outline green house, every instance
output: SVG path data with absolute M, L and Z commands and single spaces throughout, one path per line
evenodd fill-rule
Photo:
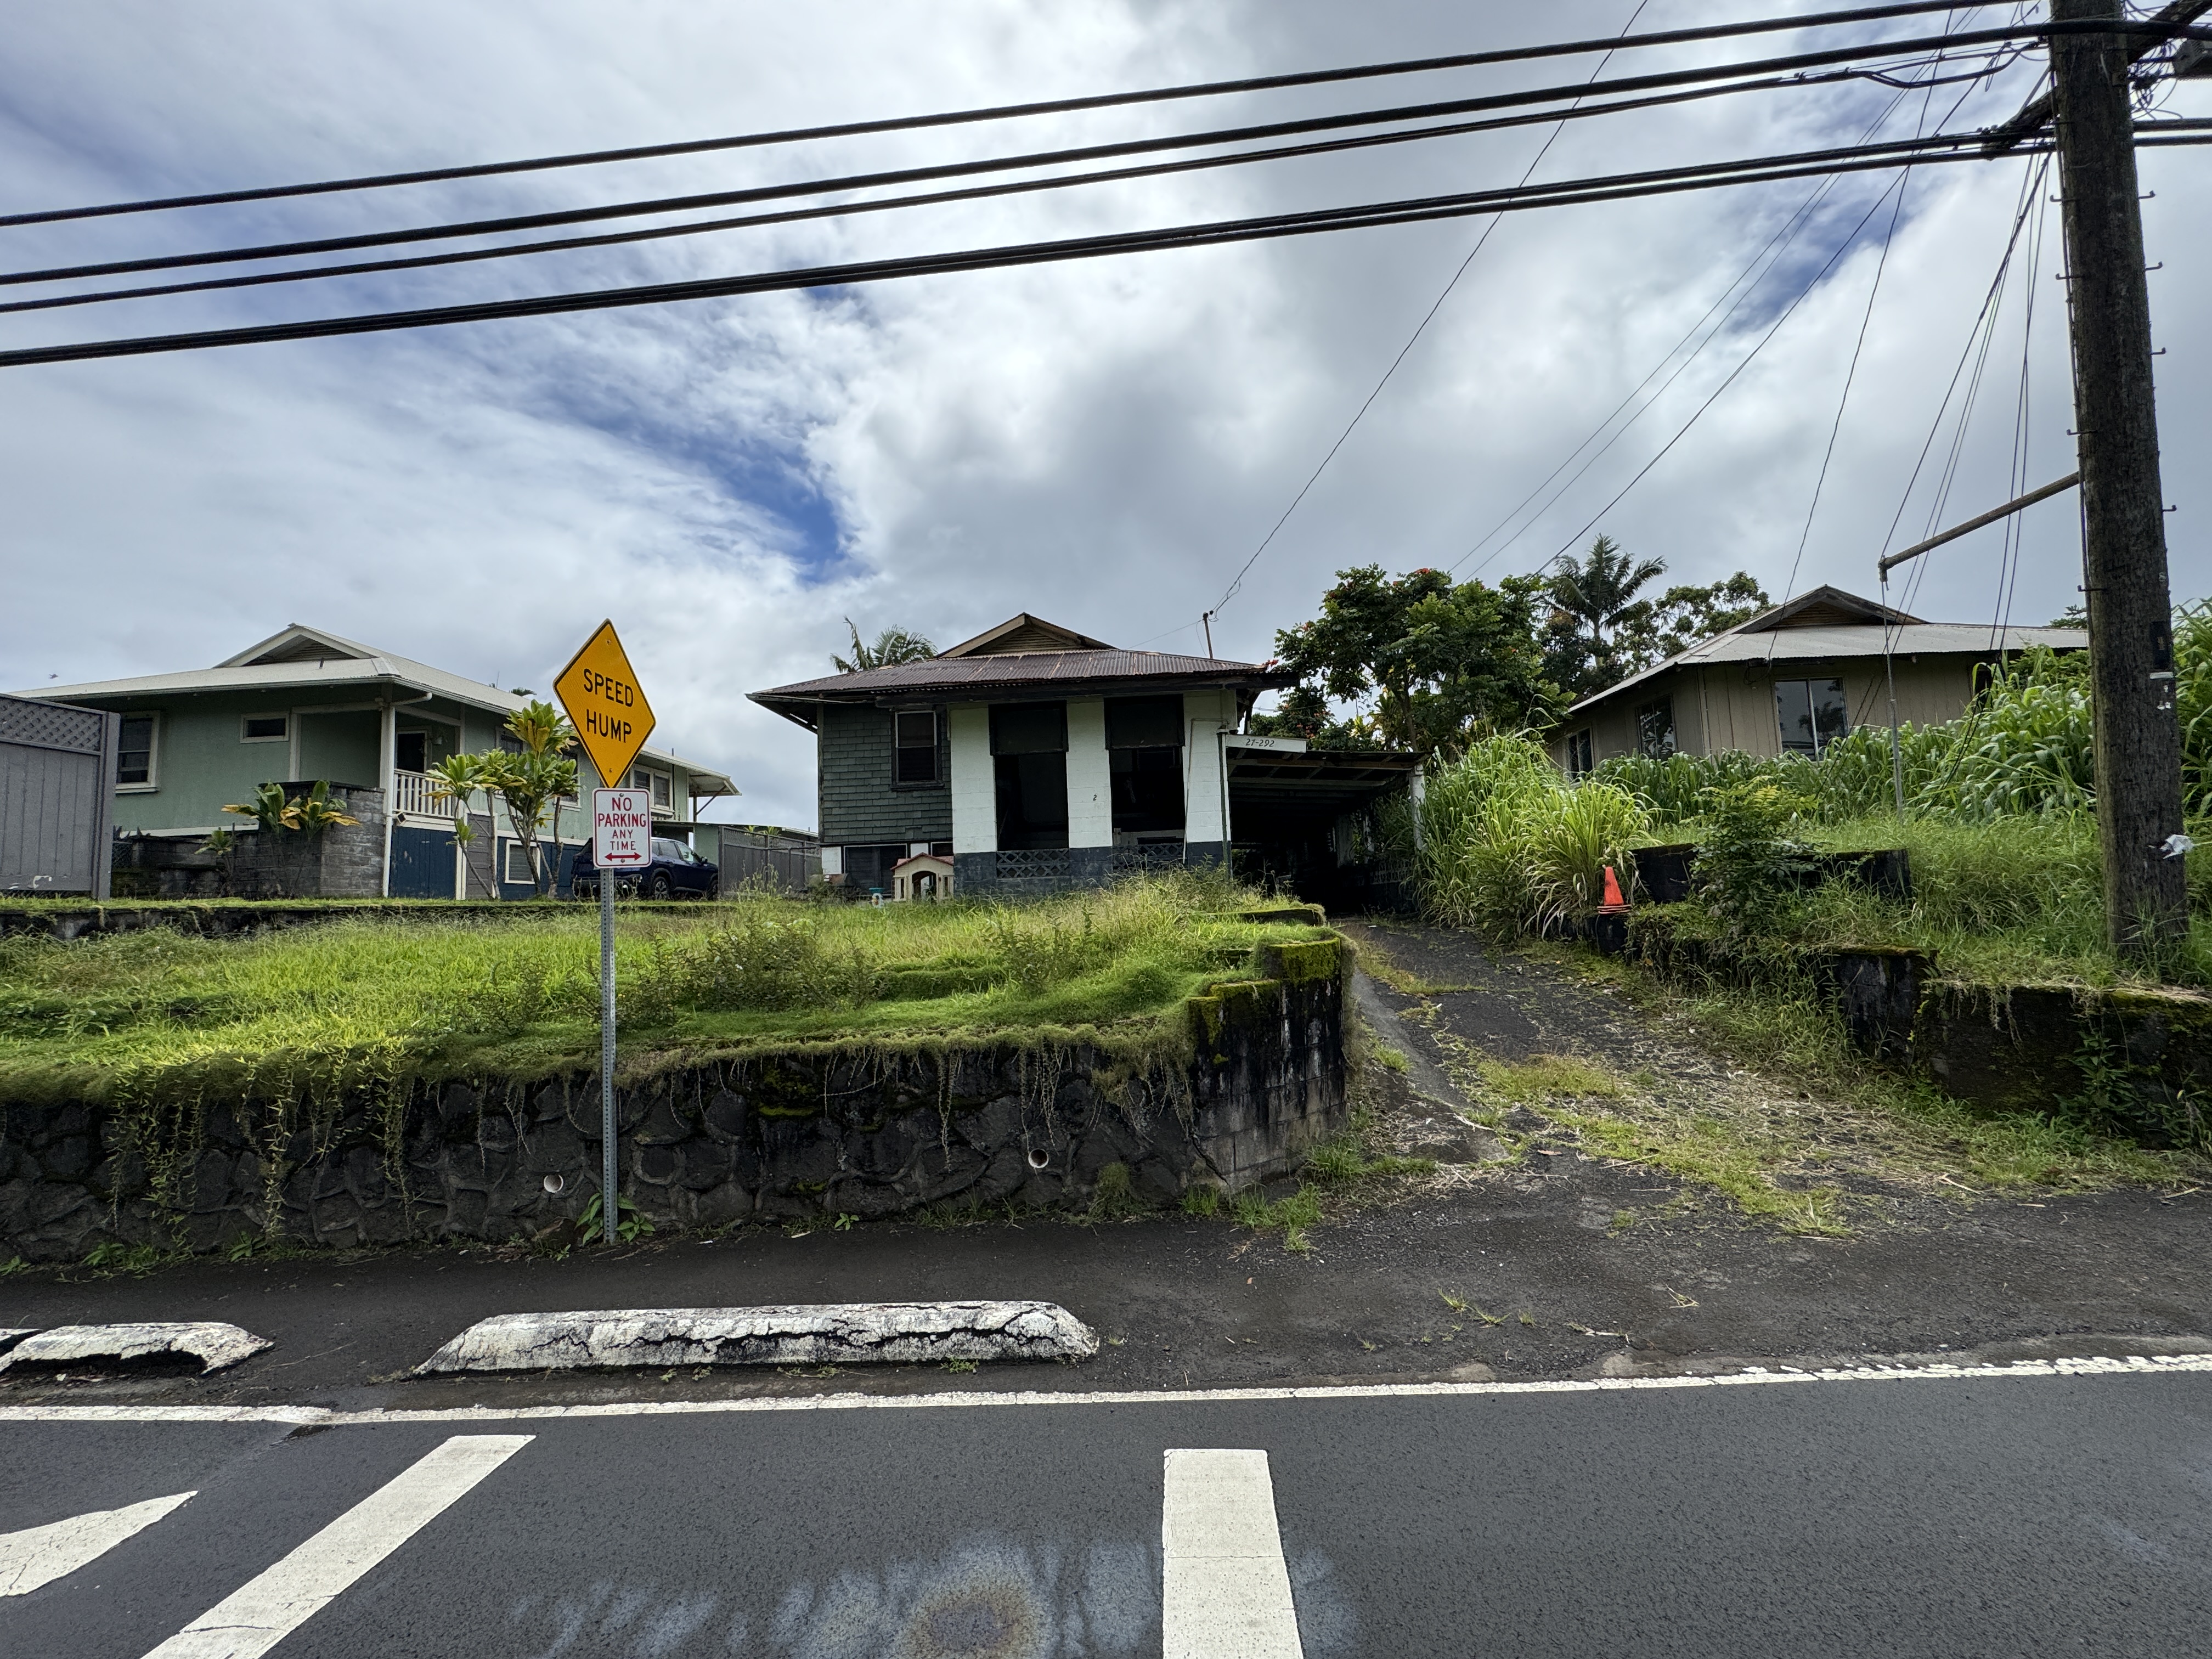
M 428 769 L 449 755 L 513 745 L 503 722 L 530 697 L 295 623 L 210 668 L 34 690 L 42 699 L 115 712 L 121 717 L 112 817 L 119 837 L 173 849 L 167 865 L 158 848 L 142 865 L 189 871 L 196 846 L 216 828 L 240 828 L 243 820 L 223 811 L 266 782 L 330 782 L 365 829 L 352 838 L 365 848 L 345 879 L 349 896 L 489 897 L 488 875 L 511 897 L 533 890 L 525 849 L 502 813 L 481 793 L 466 801 L 440 798 Z M 648 746 L 626 783 L 649 790 L 664 835 L 685 839 L 703 802 L 738 792 L 725 773 Z M 560 881 L 575 848 L 588 841 L 587 815 L 571 799 L 559 811 Z M 477 838 L 465 858 L 456 844 L 454 825 L 465 811 Z M 549 854 L 556 842 L 550 818 L 540 832 Z M 601 784 L 583 760 L 581 788 Z

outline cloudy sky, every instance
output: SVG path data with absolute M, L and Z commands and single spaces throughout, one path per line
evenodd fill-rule
M 909 625 L 946 644 L 1025 609 L 1122 644 L 1200 650 L 1197 623 L 1280 517 L 1490 224 L 1466 220 L 825 291 L 0 371 L 0 683 L 14 688 L 209 665 L 295 620 L 506 685 L 540 689 L 603 614 L 617 619 L 678 750 L 729 769 L 747 793 L 722 815 L 811 826 L 811 740 L 743 694 L 826 671 L 847 626 Z M 1802 216 L 1812 185 L 1785 183 L 1506 217 L 1214 625 L 1221 654 L 1263 658 L 1341 566 L 1529 571 L 1601 530 L 1689 581 L 1748 568 L 1776 596 L 1826 581 L 1863 592 L 2002 253 L 2027 162 L 1922 168 L 1887 240 L 1895 174 L 1846 179 Z M 0 212 L 450 165 L 1616 33 L 1636 0 L 1559 0 L 1541 8 L 1400 0 L 788 5 L 428 0 L 92 0 L 15 11 L 0 40 Z M 1661 111 L 1106 186 L 503 262 L 6 318 L 0 343 L 27 344 L 665 281 L 1510 185 L 1769 153 L 1997 119 L 2031 89 L 2032 62 L 1990 82 L 1905 96 L 1869 82 L 1741 94 Z M 1597 59 L 1492 70 L 5 232 L 10 270 L 798 179 L 1584 78 Z M 1948 425 L 1904 512 L 1898 543 L 2006 499 L 2015 472 L 2039 484 L 2072 465 L 2056 210 L 2040 248 L 2022 245 L 1944 501 Z M 2144 156 L 2176 598 L 2211 590 L 2212 313 L 2185 303 L 2212 272 L 2212 149 Z M 1928 618 L 1988 621 L 2002 611 L 2002 535 L 1990 532 L 1927 560 L 1910 607 Z M 2011 617 L 2042 623 L 2075 599 L 2079 534 L 2063 502 L 2025 520 Z M 1790 51 L 1787 36 L 1615 58 L 1613 74 Z M 1646 0 L 1639 31 L 1753 15 L 1706 0 Z M 2172 112 L 2212 116 L 2210 81 L 2169 89 Z

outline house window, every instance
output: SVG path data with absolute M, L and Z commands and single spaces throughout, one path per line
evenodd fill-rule
M 1776 681 L 1775 690 L 1782 752 L 1818 757 L 1831 743 L 1848 734 L 1850 727 L 1843 684 L 1839 679 Z
M 282 714 L 247 715 L 242 719 L 241 740 L 246 742 L 277 742 L 289 740 L 289 717 Z
M 1066 713 L 1064 702 L 996 705 L 990 709 L 999 849 L 1006 850 L 1059 849 L 1067 848 L 1068 818 L 1066 764 Z
M 895 782 L 901 784 L 928 784 L 937 782 L 939 776 L 936 716 L 932 710 L 897 711 L 893 715 L 895 732 Z
M 1577 780 L 1589 774 L 1594 769 L 1592 733 L 1589 728 L 1584 728 L 1570 735 L 1567 740 L 1567 769 L 1571 778 Z
M 149 789 L 155 786 L 156 716 L 150 714 L 125 715 L 120 721 L 118 750 L 116 781 L 118 787 Z
M 1637 712 L 1638 752 L 1644 757 L 1662 760 L 1671 757 L 1676 750 L 1674 715 L 1671 698 L 1665 698 L 1639 708 Z
M 632 771 L 628 787 L 649 790 L 652 805 L 656 809 L 669 808 L 672 805 L 672 780 L 669 774 L 638 768 Z
M 428 770 L 428 732 L 418 729 L 398 731 L 395 735 L 394 764 L 397 769 L 422 774 Z
M 1104 704 L 1112 797 L 1112 830 L 1117 834 L 1182 834 L 1185 824 L 1182 698 L 1172 696 L 1109 699 Z
M 503 881 L 508 884 L 535 885 L 536 877 L 529 855 L 530 849 L 521 842 L 509 841 L 503 843 L 504 852 Z

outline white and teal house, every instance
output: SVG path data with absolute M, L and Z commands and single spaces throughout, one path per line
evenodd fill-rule
M 428 769 L 447 756 L 514 745 L 503 726 L 531 697 L 296 623 L 211 667 L 75 685 L 39 687 L 27 696 L 115 713 L 121 718 L 112 816 L 118 836 L 190 847 L 218 828 L 240 829 L 243 821 L 223 807 L 248 799 L 261 783 L 329 781 L 368 830 L 347 878 L 351 896 L 486 897 L 486 851 L 504 896 L 525 896 L 533 890 L 525 849 L 502 812 L 479 793 L 465 803 L 441 796 Z M 737 793 L 726 773 L 648 745 L 624 783 L 649 790 L 661 833 L 683 840 L 705 801 Z M 562 879 L 574 848 L 588 840 L 588 817 L 572 800 L 562 803 L 558 842 Z M 464 859 L 453 830 L 465 811 L 478 840 Z M 581 789 L 599 785 L 588 760 L 580 760 Z M 550 817 L 539 836 L 548 854 L 556 844 Z

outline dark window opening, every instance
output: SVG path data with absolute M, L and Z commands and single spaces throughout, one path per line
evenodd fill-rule
M 1637 712 L 1638 753 L 1647 758 L 1663 760 L 1670 757 L 1676 752 L 1674 714 L 1670 697 L 1641 707 Z
M 117 781 L 118 784 L 144 784 L 151 781 L 155 722 L 152 716 L 125 716 L 121 720 L 118 738 Z
M 1186 823 L 1182 783 L 1182 702 L 1179 696 L 1107 700 L 1105 705 L 1106 738 L 1109 752 L 1113 831 L 1117 835 L 1181 835 Z
M 950 840 L 931 842 L 930 852 L 932 856 L 949 859 L 954 855 L 954 845 Z
M 1578 780 L 1589 775 L 1594 769 L 1592 733 L 1588 727 L 1571 734 L 1567 741 L 1568 771 L 1571 778 Z
M 397 732 L 395 738 L 395 766 L 398 769 L 419 773 L 428 771 L 428 732 L 419 730 Z
M 1065 752 L 1066 745 L 1065 703 L 1054 702 L 994 705 L 990 711 L 992 744 L 994 759 L 998 847 L 1005 851 L 1067 848 L 1068 820 Z
M 242 738 L 247 741 L 281 740 L 288 738 L 288 716 L 278 715 L 247 716 L 243 720 Z
M 902 784 L 935 783 L 939 778 L 939 760 L 936 719 L 933 711 L 897 711 L 894 715 L 895 739 L 895 782 Z
M 891 869 L 908 854 L 905 843 L 884 845 L 848 846 L 842 848 L 842 866 L 846 889 L 862 896 L 876 891 L 889 898 L 892 890 Z
M 1782 752 L 1818 757 L 1832 742 L 1849 734 L 1850 724 L 1842 682 L 1838 679 L 1778 681 L 1774 684 Z

